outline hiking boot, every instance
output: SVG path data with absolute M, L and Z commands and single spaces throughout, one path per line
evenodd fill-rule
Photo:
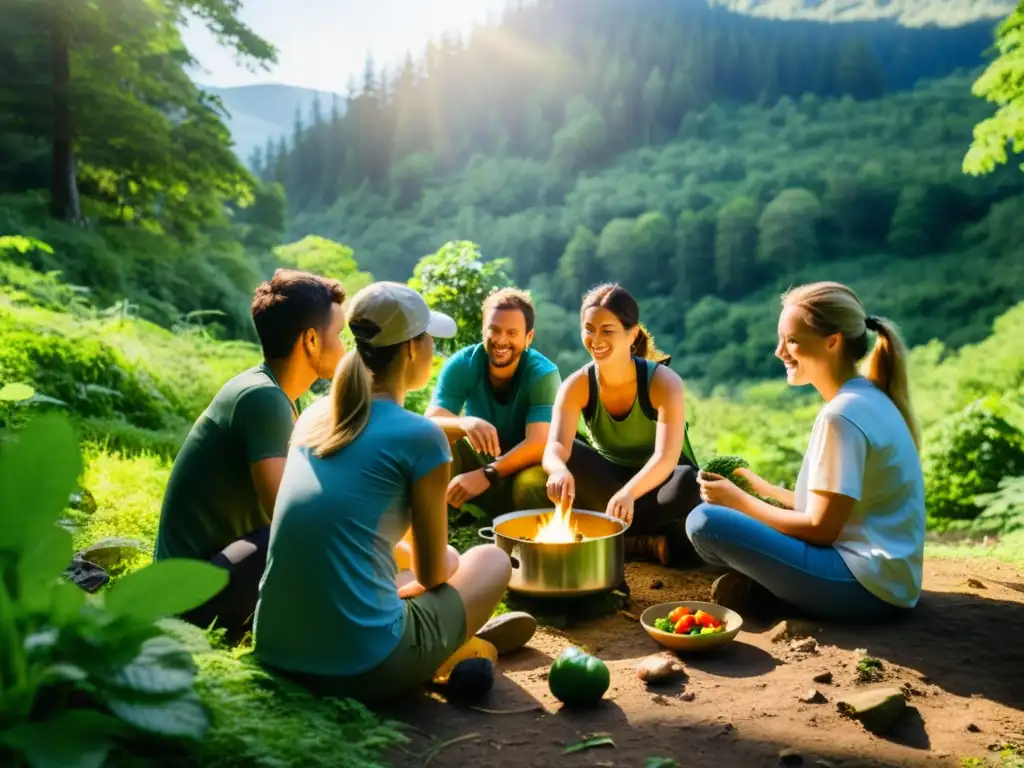
M 625 558 L 630 559 L 649 559 L 667 567 L 669 562 L 669 548 L 667 536 L 661 535 L 639 535 L 625 537 Z
M 515 611 L 493 616 L 474 636 L 490 643 L 496 647 L 499 656 L 515 651 L 525 646 L 533 636 L 537 628 L 537 620 L 527 612 Z
M 747 612 L 750 602 L 751 589 L 753 581 L 741 573 L 730 571 L 718 577 L 713 583 L 711 589 L 710 602 L 732 610 L 742 615 Z
M 763 586 L 743 574 L 730 571 L 718 577 L 712 584 L 710 602 L 730 609 L 743 616 L 762 621 L 770 621 L 787 613 L 788 606 Z

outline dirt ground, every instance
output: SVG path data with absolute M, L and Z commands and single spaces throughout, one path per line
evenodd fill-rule
M 958 766 L 963 757 L 993 757 L 998 745 L 1024 744 L 1024 574 L 1009 565 L 994 562 L 935 560 L 926 562 L 923 599 L 911 617 L 896 624 L 870 628 L 790 621 L 790 626 L 818 641 L 816 651 L 799 653 L 788 639 L 773 641 L 773 625 L 746 623 L 734 642 L 716 652 L 680 656 L 686 673 L 669 683 L 649 688 L 634 676 L 636 661 L 662 650 L 633 619 L 621 612 L 557 629 L 543 626 L 526 648 L 501 659 L 494 689 L 478 706 L 491 712 L 448 703 L 434 691 L 380 713 L 409 724 L 411 743 L 388 756 L 395 766 L 486 766 L 490 768 L 561 766 L 645 767 L 650 757 L 673 758 L 679 767 L 796 765 L 844 768 L 875 766 Z M 856 667 L 863 651 L 883 662 L 883 682 L 906 687 L 908 708 L 896 731 L 884 738 L 870 734 L 858 723 L 838 715 L 835 698 L 859 688 Z M 573 643 L 602 658 L 611 671 L 611 687 L 599 707 L 581 711 L 564 710 L 548 689 L 546 675 L 553 658 Z M 638 615 L 648 605 L 682 599 L 706 599 L 713 571 L 674 571 L 647 564 L 627 564 L 627 578 L 632 594 L 628 612 Z M 564 748 L 596 733 L 609 735 L 615 744 L 563 755 Z M 826 699 L 819 704 L 800 701 L 814 688 Z M 823 672 L 833 673 L 829 684 L 813 681 Z

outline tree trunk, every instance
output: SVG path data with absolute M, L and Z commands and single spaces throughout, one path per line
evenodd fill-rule
M 70 59 L 70 31 L 67 10 L 58 2 L 52 10 L 51 23 L 51 64 L 53 99 L 53 119 L 51 181 L 51 212 L 54 217 L 71 222 L 79 222 L 81 218 L 80 202 L 78 193 L 73 142 L 73 130 L 70 97 L 71 72 Z

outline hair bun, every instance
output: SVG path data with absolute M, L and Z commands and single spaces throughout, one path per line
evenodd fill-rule
M 865 325 L 867 329 L 877 332 L 882 329 L 882 324 L 880 318 L 872 315 L 868 315 L 865 320 Z

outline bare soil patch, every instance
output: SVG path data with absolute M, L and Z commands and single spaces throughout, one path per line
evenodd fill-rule
M 912 616 L 896 624 L 854 627 L 790 619 L 791 636 L 776 640 L 777 625 L 760 625 L 747 620 L 735 642 L 714 653 L 680 655 L 686 673 L 669 683 L 650 688 L 634 676 L 638 661 L 662 650 L 628 614 L 638 615 L 647 605 L 681 599 L 706 599 L 714 571 L 676 571 L 640 563 L 626 565 L 632 600 L 626 611 L 557 628 L 543 626 L 525 649 L 502 659 L 494 689 L 478 706 L 491 712 L 450 704 L 434 691 L 380 713 L 409 724 L 412 743 L 388 757 L 397 766 L 466 766 L 534 768 L 571 765 L 644 768 L 649 757 L 673 758 L 679 766 L 843 766 L 957 766 L 963 757 L 983 757 L 999 744 L 1024 744 L 1024 573 L 999 562 L 936 560 L 925 563 L 924 597 Z M 579 646 L 603 659 L 611 671 L 612 684 L 603 702 L 592 710 L 568 711 L 549 693 L 546 676 L 552 660 L 568 645 Z M 864 687 L 857 666 L 864 652 L 882 663 L 879 682 L 904 688 L 908 709 L 894 732 L 880 738 L 837 712 L 836 699 Z M 608 734 L 615 744 L 567 754 L 562 750 L 592 734 Z M 814 637 L 813 651 L 794 650 L 793 637 Z M 436 751 L 443 743 L 465 737 Z

